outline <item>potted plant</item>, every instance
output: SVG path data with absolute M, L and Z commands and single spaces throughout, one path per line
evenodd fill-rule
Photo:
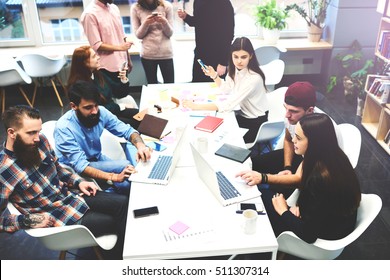
M 280 36 L 280 31 L 287 27 L 286 19 L 288 16 L 288 12 L 287 10 L 277 6 L 276 0 L 270 0 L 265 2 L 261 5 L 256 5 L 256 23 L 263 27 L 263 36 L 265 41 L 270 44 L 276 44 L 276 43 Z
M 327 86 L 327 93 L 333 92 L 334 88 L 343 85 L 344 89 L 344 94 L 347 100 L 351 102 L 355 98 L 357 97 L 358 105 L 357 115 L 361 115 L 361 113 L 366 95 L 365 86 L 367 76 L 374 65 L 372 59 L 364 60 L 362 55 L 361 46 L 357 40 L 355 40 L 347 51 L 337 54 L 334 59 L 335 61 L 334 68 L 336 69 L 335 74 L 330 76 Z
M 288 5 L 286 8 L 287 11 L 294 10 L 301 16 L 302 16 L 308 25 L 308 37 L 310 41 L 316 42 L 320 41 L 325 20 L 328 6 L 332 0 L 306 0 L 306 9 L 296 3 Z

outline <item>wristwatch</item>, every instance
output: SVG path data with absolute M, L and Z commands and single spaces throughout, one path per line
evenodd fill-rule
M 108 183 L 106 184 L 113 185 L 113 181 L 112 181 L 114 174 L 112 173 L 111 172 L 110 177 L 106 182 Z

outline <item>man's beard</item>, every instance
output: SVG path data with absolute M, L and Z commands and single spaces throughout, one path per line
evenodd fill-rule
M 38 147 L 38 143 L 33 145 L 29 145 L 24 142 L 19 135 L 16 135 L 16 138 L 13 147 L 16 158 L 21 162 L 21 164 L 28 168 L 37 167 L 41 165 L 42 159 L 41 159 Z
M 95 126 L 99 123 L 100 115 L 100 111 L 96 114 L 88 116 L 89 117 L 84 117 L 79 110 L 76 110 L 76 112 L 78 119 L 82 125 L 88 128 L 91 128 Z

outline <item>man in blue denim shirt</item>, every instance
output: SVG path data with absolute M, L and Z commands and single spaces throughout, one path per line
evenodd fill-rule
M 100 97 L 98 90 L 92 82 L 79 81 L 70 87 L 69 91 L 69 95 L 71 110 L 66 113 L 58 120 L 54 131 L 54 135 L 56 146 L 56 152 L 60 162 L 71 167 L 78 173 L 99 180 L 105 180 L 108 184 L 113 184 L 115 191 L 129 195 L 130 182 L 127 180 L 130 175 L 135 172 L 134 166 L 139 160 L 146 161 L 150 159 L 150 150 L 144 143 L 138 132 L 129 125 L 122 122 L 114 115 L 102 106 L 98 106 L 98 102 Z M 113 160 L 102 154 L 102 148 L 100 140 L 104 128 L 113 134 L 119 137 L 123 137 L 130 141 L 126 145 L 125 151 L 127 160 Z

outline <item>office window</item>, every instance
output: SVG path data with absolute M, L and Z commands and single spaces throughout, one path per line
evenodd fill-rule
M 24 45 L 39 46 L 44 44 L 63 43 L 85 42 L 86 40 L 79 22 L 80 17 L 83 11 L 83 5 L 88 5 L 91 0 L 37 0 L 33 1 L 29 0 L 0 0 L 0 47 L 9 46 L 20 46 Z M 236 36 L 241 36 L 256 37 L 261 36 L 261 29 L 256 25 L 254 16 L 255 6 L 265 0 L 231 0 L 235 14 L 235 32 Z M 193 0 L 168 0 L 172 3 L 174 11 L 174 35 L 177 39 L 189 37 L 193 39 L 194 33 L 194 29 L 185 24 L 177 15 L 177 8 L 184 8 L 189 14 L 193 14 Z M 281 33 L 281 37 L 302 37 L 306 36 L 306 22 L 297 14 L 291 11 L 291 15 L 288 21 L 288 28 Z M 125 34 L 131 34 L 131 30 L 130 7 L 138 1 L 136 0 L 115 0 L 115 4 L 119 7 L 123 22 Z M 287 5 L 294 2 L 303 3 L 305 0 L 277 0 L 280 5 Z
M 131 32 L 131 23 L 130 16 L 124 16 L 123 18 L 122 16 L 122 21 L 125 34 L 130 34 Z
M 0 0 L 0 41 L 19 40 L 26 39 L 28 34 L 22 8 L 20 5 L 7 5 L 7 0 Z
M 79 22 L 79 19 L 83 10 L 83 5 L 82 0 L 54 1 L 36 0 L 35 3 L 38 14 L 41 36 L 44 43 L 71 42 L 85 40 L 82 34 L 82 28 Z

